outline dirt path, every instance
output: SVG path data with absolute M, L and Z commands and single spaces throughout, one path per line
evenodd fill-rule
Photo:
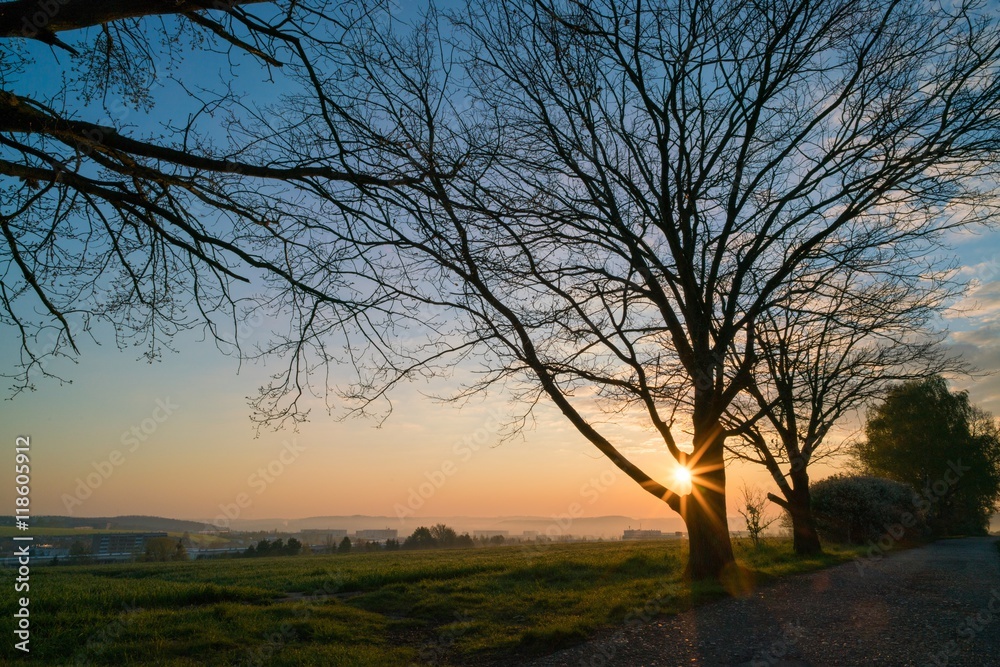
M 942 541 L 879 559 L 864 559 L 816 573 L 792 577 L 760 589 L 747 598 L 725 600 L 648 624 L 633 626 L 532 662 L 531 667 L 670 666 L 797 667 L 891 665 L 1000 667 L 1000 557 L 993 537 Z

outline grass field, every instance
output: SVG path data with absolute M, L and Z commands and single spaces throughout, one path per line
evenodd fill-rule
M 505 656 L 512 665 L 522 656 L 543 653 L 583 640 L 595 631 L 615 626 L 643 608 L 656 614 L 670 614 L 726 593 L 719 586 L 687 586 L 680 577 L 686 555 L 681 544 L 614 542 L 422 552 L 396 552 L 142 564 L 32 568 L 30 583 L 31 661 L 47 665 L 382 665 L 486 663 Z M 741 542 L 737 545 L 739 561 L 756 581 L 821 568 L 857 556 L 859 550 L 830 547 L 824 557 L 802 560 L 793 557 L 788 542 L 772 542 L 757 552 Z M 14 570 L 2 570 L 3 587 L 12 590 Z M 7 640 L 0 651 L 0 657 L 11 658 L 17 652 Z

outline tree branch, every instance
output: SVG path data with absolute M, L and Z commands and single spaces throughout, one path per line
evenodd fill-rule
M 227 11 L 239 5 L 269 2 L 273 0 L 17 0 L 0 3 L 0 37 L 21 37 L 49 42 L 56 33 L 75 30 L 131 18 L 165 15 L 176 15 L 213 10 Z

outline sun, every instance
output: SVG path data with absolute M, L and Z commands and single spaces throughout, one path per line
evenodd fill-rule
M 674 491 L 680 495 L 685 495 L 690 493 L 692 488 L 692 475 L 690 469 L 682 465 L 676 465 L 673 471 L 673 483 Z

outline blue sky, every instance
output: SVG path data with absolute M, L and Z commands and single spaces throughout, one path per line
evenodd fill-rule
M 0 402 L 0 432 L 12 446 L 15 436 L 28 435 L 32 438 L 34 513 L 86 515 L 145 514 L 204 519 L 216 517 L 244 493 L 252 502 L 239 510 L 242 518 L 295 517 L 329 514 L 395 515 L 402 506 L 419 515 L 557 515 L 572 503 L 581 502 L 587 515 L 670 516 L 668 509 L 619 473 L 554 410 L 544 406 L 538 410 L 536 425 L 520 437 L 501 444 L 496 425 L 512 411 L 501 393 L 459 407 L 435 403 L 424 394 L 447 391 L 447 384 L 409 384 L 394 395 L 395 412 L 381 428 L 362 420 L 340 422 L 327 415 L 322 399 L 311 399 L 313 419 L 298 431 L 265 432 L 256 437 L 246 400 L 277 366 L 239 364 L 193 332 L 186 332 L 174 342 L 179 351 L 149 365 L 135 347 L 120 352 L 106 336 L 100 346 L 84 340 L 78 362 L 56 361 L 50 369 L 73 383 L 40 380 L 35 391 Z M 970 293 L 945 323 L 953 331 L 949 342 L 982 371 L 1000 371 L 1000 232 L 984 230 L 952 235 L 962 278 L 972 282 Z M 624 423 L 613 430 L 617 444 L 651 474 L 665 480 L 671 467 L 669 454 L 649 445 L 656 440 L 651 432 Z M 1000 375 L 957 381 L 983 407 L 1000 415 Z M 38 50 L 31 74 L 40 88 L 58 87 L 66 56 Z M 9 373 L 16 360 L 16 331 L 2 330 L 0 368 Z M 135 109 L 121 112 L 120 120 L 142 126 L 176 112 L 163 104 L 151 116 Z M 743 478 L 766 488 L 769 482 L 763 470 L 733 467 L 734 488 Z M 196 66 L 208 78 L 224 70 L 192 60 L 173 71 L 187 75 Z M 157 95 L 178 95 L 178 89 L 161 66 Z M 10 483 L 0 495 L 10 505 L 13 497 Z M 817 478 L 832 469 L 819 468 Z

